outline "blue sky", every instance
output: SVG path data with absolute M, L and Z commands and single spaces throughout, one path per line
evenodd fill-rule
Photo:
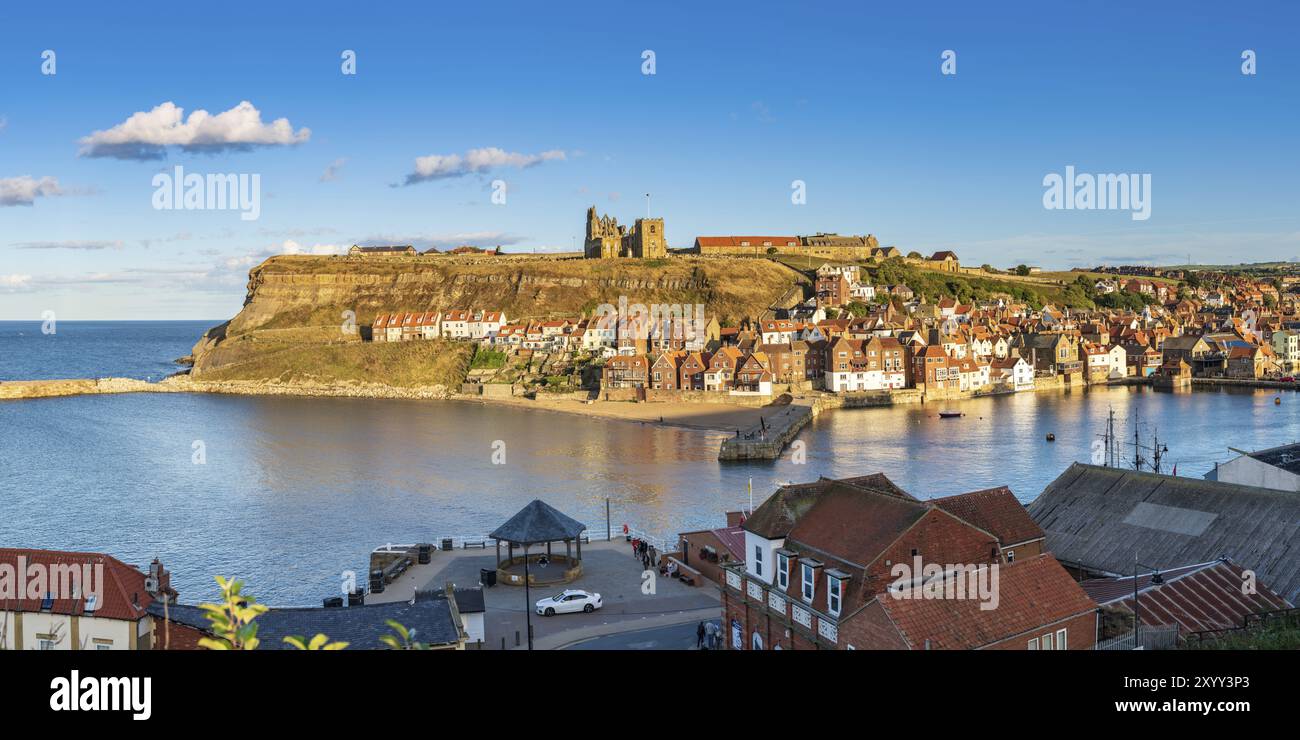
M 955 250 L 965 263 L 1063 268 L 1097 263 L 1268 260 L 1300 256 L 1296 131 L 1300 129 L 1300 50 L 1291 37 L 1300 14 L 1292 3 L 1087 2 L 927 3 L 608 2 L 314 3 L 299 10 L 268 3 L 222 3 L 219 11 L 183 3 L 0 8 L 0 319 L 37 319 L 48 309 L 63 319 L 226 318 L 241 306 L 249 266 L 283 250 L 326 251 L 356 243 L 501 244 L 510 250 L 568 250 L 581 241 L 584 209 L 591 204 L 627 223 L 645 213 L 647 192 L 673 246 L 687 246 L 700 234 L 870 233 L 906 251 Z M 100 156 L 85 140 L 165 103 L 217 114 L 250 102 L 265 125 L 286 118 L 292 141 L 147 150 L 153 160 Z M 1042 207 L 1043 177 L 1071 165 L 1089 173 L 1150 173 L 1151 218 L 1134 222 L 1127 211 L 1050 211 Z M 155 210 L 153 176 L 178 165 L 190 172 L 259 174 L 260 218 L 244 222 L 236 211 Z M 404 185 L 420 157 L 445 157 L 497 147 L 501 166 Z M 357 75 L 342 75 L 340 54 L 347 48 L 357 53 Z M 957 75 L 940 75 L 941 52 L 957 53 Z M 1258 75 L 1240 74 L 1245 49 L 1257 53 Z M 506 205 L 489 200 L 494 179 L 507 182 Z M 791 204 L 791 181 L 806 182 L 807 203 Z M 56 51 L 56 75 L 40 73 L 45 49 Z M 645 49 L 655 51 L 656 75 L 641 74 Z

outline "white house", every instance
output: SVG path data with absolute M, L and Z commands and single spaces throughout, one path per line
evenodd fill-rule
M 853 282 L 850 287 L 850 297 L 855 300 L 863 302 L 873 302 L 876 296 L 876 291 L 874 286 L 869 284 Z
M 466 310 L 450 310 L 443 313 L 441 320 L 441 332 L 444 337 L 455 339 L 467 339 L 471 338 L 470 324 L 474 319 L 473 312 Z
M 1128 371 L 1127 360 L 1127 352 L 1120 344 L 1114 344 L 1108 351 L 1107 355 L 1110 368 L 1109 377 L 1113 379 L 1123 378 L 1127 376 Z
M 1241 455 L 1227 463 L 1216 464 L 1215 468 L 1203 477 L 1208 480 L 1287 491 L 1300 492 L 1300 444 L 1291 444 L 1253 452 L 1229 448 Z
M 995 359 L 992 364 L 992 380 L 1015 391 L 1025 391 L 1034 389 L 1034 369 L 1023 357 L 1014 356 L 1005 358 Z
M 500 311 L 479 311 L 472 314 L 467 323 L 468 338 L 479 340 L 493 338 L 498 334 L 502 326 L 507 323 L 505 313 Z
M 1300 333 L 1292 330 L 1281 330 L 1273 333 L 1271 343 L 1280 363 L 1287 372 L 1295 372 L 1300 366 Z
M 170 575 L 156 559 L 146 574 L 110 556 L 96 553 L 0 548 L 0 626 L 0 650 L 146 650 L 154 648 L 155 622 L 149 611 L 150 604 L 170 591 Z M 40 577 L 45 584 L 44 595 L 31 598 L 32 582 Z
M 796 321 L 785 319 L 774 319 L 762 322 L 762 344 L 788 344 L 797 338 L 799 326 Z

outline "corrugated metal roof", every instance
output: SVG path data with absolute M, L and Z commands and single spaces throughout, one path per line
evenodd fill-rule
M 1293 604 L 1300 595 L 1300 494 L 1246 486 L 1080 464 L 1075 463 L 1051 484 L 1026 508 L 1047 534 L 1047 547 L 1060 561 L 1119 576 L 1133 571 L 1135 559 L 1148 567 L 1169 569 L 1226 557 L 1258 574 L 1258 578 Z
M 1246 615 L 1289 608 L 1293 605 L 1270 589 L 1266 583 L 1255 583 L 1253 589 L 1244 589 L 1245 576 L 1241 567 L 1229 561 L 1215 561 L 1162 573 L 1164 584 L 1152 584 L 1152 575 L 1145 574 L 1136 579 L 1140 602 L 1138 606 L 1142 624 L 1153 626 L 1177 624 L 1184 633 L 1242 626 Z M 1079 585 L 1100 604 L 1131 614 L 1134 610 L 1133 588 L 1135 579 L 1131 577 L 1086 580 Z

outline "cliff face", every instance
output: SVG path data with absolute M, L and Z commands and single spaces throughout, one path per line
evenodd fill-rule
M 621 296 L 631 304 L 703 304 L 707 315 L 728 323 L 754 316 L 786 297 L 792 287 L 806 279 L 786 267 L 768 260 L 677 257 L 657 260 L 585 260 L 519 256 L 355 258 L 292 255 L 273 257 L 251 271 L 244 307 L 232 320 L 210 330 L 194 348 L 195 376 L 243 359 L 249 346 L 273 343 L 312 344 L 357 340 L 340 332 L 347 311 L 353 312 L 357 326 L 368 327 L 378 313 L 464 309 L 503 309 L 510 321 L 578 316 L 589 313 L 600 303 L 618 304 Z M 244 344 L 244 352 L 220 351 L 234 344 Z

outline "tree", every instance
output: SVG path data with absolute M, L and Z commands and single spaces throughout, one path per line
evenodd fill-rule
M 258 626 L 254 620 L 268 610 L 267 606 L 256 603 L 256 599 L 241 594 L 243 583 L 235 579 L 228 580 L 221 576 L 215 576 L 222 593 L 221 604 L 205 603 L 200 605 L 211 625 L 214 638 L 201 638 L 197 643 L 202 647 L 213 650 L 256 650 L 261 642 L 257 637 Z
M 1019 276 L 1028 276 L 1030 273 L 1030 269 L 1027 265 L 1021 264 L 1015 268 L 1015 273 Z

